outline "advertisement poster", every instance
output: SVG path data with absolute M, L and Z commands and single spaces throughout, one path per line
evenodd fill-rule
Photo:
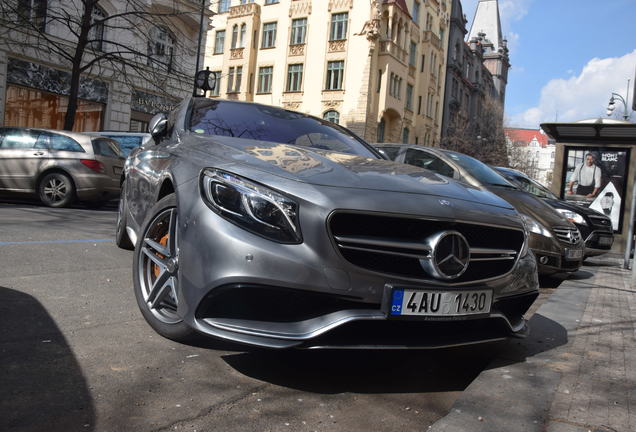
M 629 158 L 629 150 L 616 148 L 577 148 L 567 147 L 565 151 L 566 168 L 564 172 L 562 198 L 570 202 L 592 208 L 610 217 L 615 232 L 620 232 L 622 228 L 623 201 L 625 196 L 627 170 Z

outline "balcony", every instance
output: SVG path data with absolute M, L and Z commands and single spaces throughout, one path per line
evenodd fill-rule
M 328 48 L 328 52 L 344 52 L 346 48 L 346 40 L 336 40 L 334 41 L 329 41 Z
M 244 48 L 232 48 L 230 51 L 230 59 L 234 60 L 237 59 L 243 59 L 243 56 Z
M 292 57 L 293 56 L 303 56 L 305 53 L 305 44 L 295 44 L 289 46 L 289 51 L 288 56 Z
M 392 41 L 390 40 L 380 41 L 380 55 L 390 55 L 399 61 L 405 64 L 407 57 L 407 52 L 402 48 Z
M 245 3 L 247 4 L 242 4 L 230 7 L 229 10 L 229 19 L 252 15 L 260 15 L 260 6 L 256 3 Z
M 426 30 L 424 31 L 423 32 L 423 40 L 426 42 L 430 42 L 433 46 L 439 50 L 442 50 L 442 42 L 440 38 L 430 30 Z

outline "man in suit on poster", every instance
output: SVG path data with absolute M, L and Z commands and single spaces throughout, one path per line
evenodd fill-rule
M 591 153 L 587 153 L 585 161 L 577 166 L 576 167 L 572 175 L 568 184 L 568 195 L 574 194 L 573 187 L 575 183 L 577 184 L 576 193 L 578 195 L 582 195 L 588 198 L 592 198 L 597 195 L 601 187 L 601 179 L 602 173 L 600 167 L 596 166 L 594 155 Z

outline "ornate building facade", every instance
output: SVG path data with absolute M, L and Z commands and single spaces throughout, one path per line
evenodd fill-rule
M 463 134 L 476 138 L 487 136 L 491 127 L 493 114 L 499 118 L 499 122 L 503 121 L 503 110 L 508 73 L 510 67 L 507 43 L 502 36 L 498 4 L 498 0 L 479 0 L 467 42 L 465 37 L 468 32 L 466 28 L 467 22 L 460 0 L 453 0 L 452 15 L 450 21 L 449 50 L 443 118 L 442 136 L 456 135 L 460 129 Z
M 171 110 L 183 97 L 192 93 L 199 28 L 199 15 L 202 3 L 198 0 L 99 0 L 91 15 L 91 25 L 83 58 L 74 131 L 114 130 L 119 131 L 146 131 L 148 121 L 156 112 Z M 79 31 L 78 24 L 85 9 L 81 0 L 60 1 L 52 0 L 4 0 L 0 5 L 0 125 L 62 129 L 68 105 L 71 85 L 72 56 L 76 49 Z
M 211 96 L 276 105 L 311 114 L 340 124 L 351 129 L 369 142 L 385 142 L 432 143 L 439 139 L 440 131 L 450 8 L 446 0 L 220 0 L 212 22 L 214 30 L 209 32 L 205 65 L 217 75 L 217 85 Z

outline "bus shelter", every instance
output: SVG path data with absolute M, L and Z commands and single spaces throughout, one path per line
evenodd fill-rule
M 625 253 L 630 243 L 628 239 L 633 236 L 633 232 L 636 168 L 636 123 L 610 119 L 599 118 L 571 123 L 541 123 L 541 128 L 556 141 L 555 165 L 553 174 L 552 191 L 564 200 L 594 209 L 610 217 L 615 236 L 612 252 L 626 256 L 626 266 L 629 255 Z

